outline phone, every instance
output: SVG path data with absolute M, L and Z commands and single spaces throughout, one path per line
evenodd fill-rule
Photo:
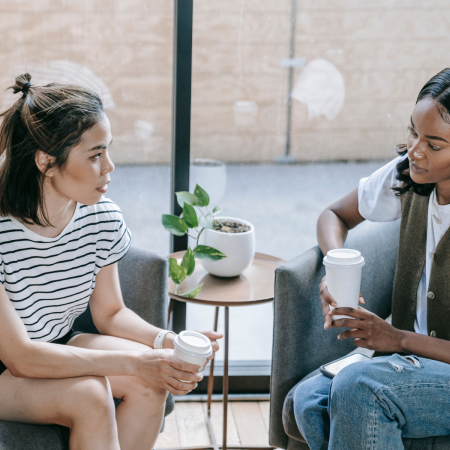
M 344 356 L 344 357 L 327 364 L 320 367 L 320 372 L 327 377 L 332 378 L 341 370 L 345 367 L 351 364 L 358 362 L 370 360 L 373 359 L 363 354 L 354 353 L 350 355 Z

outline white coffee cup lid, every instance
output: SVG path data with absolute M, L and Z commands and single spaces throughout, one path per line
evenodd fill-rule
M 174 346 L 178 348 L 181 351 L 187 354 L 192 356 L 196 356 L 207 357 L 212 354 L 212 348 L 210 340 L 204 335 L 200 333 L 193 331 L 186 330 L 181 332 L 174 340 Z
M 324 265 L 331 267 L 342 266 L 364 265 L 365 262 L 364 259 L 359 251 L 351 249 L 335 249 L 328 251 L 326 255 L 323 260 Z

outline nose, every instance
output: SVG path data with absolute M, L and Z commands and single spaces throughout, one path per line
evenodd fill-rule
M 413 145 L 408 149 L 408 153 L 409 159 L 418 160 L 420 160 L 424 158 L 424 153 L 421 147 L 422 147 L 419 141 L 418 140 L 413 143 Z
M 114 171 L 115 167 L 114 163 L 112 161 L 109 156 L 109 154 L 106 154 L 106 159 L 105 163 L 103 167 L 102 174 L 105 175 L 113 171 Z

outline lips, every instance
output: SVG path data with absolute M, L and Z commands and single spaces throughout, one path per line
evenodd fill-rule
M 418 166 L 410 160 L 410 162 L 409 160 L 411 170 L 416 173 L 422 173 L 427 172 L 427 170 L 422 168 Z

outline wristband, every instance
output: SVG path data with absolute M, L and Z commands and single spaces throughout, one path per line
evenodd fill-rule
M 155 339 L 154 344 L 154 349 L 162 349 L 163 347 L 163 343 L 167 334 L 171 333 L 175 335 L 175 336 L 177 335 L 173 332 L 169 330 L 161 330 L 163 331 L 159 332 Z

